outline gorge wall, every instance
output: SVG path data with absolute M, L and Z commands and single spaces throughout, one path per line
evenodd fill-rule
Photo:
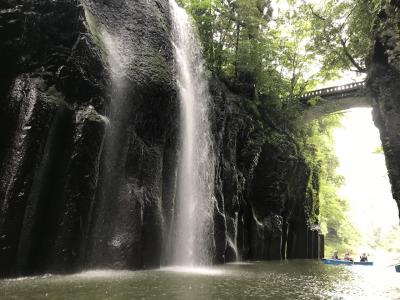
M 0 213 L 0 277 L 51 272 L 62 273 L 91 268 L 137 269 L 158 267 L 169 263 L 166 256 L 170 245 L 171 226 L 175 211 L 178 149 L 178 105 L 173 52 L 170 37 L 171 26 L 168 0 L 100 1 L 0 0 Z M 233 94 L 217 78 L 209 80 L 212 99 L 211 118 L 216 160 L 214 219 L 214 263 L 243 259 L 317 258 L 320 254 L 321 240 L 314 223 L 318 210 L 318 170 L 312 170 L 306 163 L 293 139 L 272 123 L 263 125 L 253 117 L 248 105 L 251 101 Z
M 373 103 L 373 115 L 375 124 L 379 129 L 387 166 L 389 178 L 391 183 L 393 197 L 397 202 L 400 210 L 400 121 L 400 28 L 399 24 L 400 14 L 400 1 L 384 1 L 383 9 L 380 12 L 375 23 L 375 37 L 374 46 L 369 60 L 367 85 L 371 94 Z

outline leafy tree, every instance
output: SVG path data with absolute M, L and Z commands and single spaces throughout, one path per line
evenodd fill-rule
M 344 178 L 337 174 L 336 170 L 339 164 L 335 153 L 333 137 L 333 129 L 340 126 L 341 115 L 335 114 L 321 119 L 313 121 L 303 128 L 302 150 L 310 166 L 319 171 L 319 180 L 320 184 L 319 197 L 319 222 L 322 232 L 326 237 L 325 243 L 326 247 L 326 252 L 330 253 L 336 250 L 343 252 L 347 250 L 355 250 L 360 242 L 359 234 L 349 219 L 347 214 L 349 210 L 349 203 L 347 199 L 339 196 L 338 191 L 344 182 Z
M 244 91 L 256 101 L 267 101 L 276 103 L 275 99 L 284 102 L 314 88 L 317 84 L 335 77 L 342 70 L 352 70 L 365 73 L 365 59 L 371 46 L 373 21 L 382 4 L 380 0 L 329 0 L 325 1 L 285 0 L 181 0 L 196 21 L 210 70 L 238 91 Z M 286 3 L 288 8 L 273 16 L 273 3 Z M 286 107 L 291 103 L 282 103 Z
M 320 4 L 310 4 L 309 1 L 303 1 L 304 5 L 309 9 L 309 16 L 312 21 L 312 32 L 313 52 L 318 53 L 323 59 L 323 70 L 327 77 L 332 76 L 339 70 L 353 70 L 360 73 L 366 73 L 366 66 L 365 62 L 372 44 L 373 38 L 373 28 L 374 20 L 382 6 L 381 0 L 330 0 L 320 2 Z
M 382 249 L 388 252 L 396 253 L 400 253 L 400 241 L 398 238 L 400 234 L 400 225 L 393 225 L 390 229 L 384 232 L 380 228 L 374 227 L 370 229 L 371 233 L 368 239 L 368 245 L 373 249 Z

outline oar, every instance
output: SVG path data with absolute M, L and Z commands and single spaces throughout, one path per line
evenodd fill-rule
M 396 263 L 388 266 L 386 267 L 391 267 L 395 266 L 400 265 L 400 262 L 398 262 Z
M 390 268 L 388 267 L 394 267 L 398 265 L 400 265 L 400 261 L 392 265 L 386 267 Z

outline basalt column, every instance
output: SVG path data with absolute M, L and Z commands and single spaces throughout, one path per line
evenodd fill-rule
M 94 1 L 86 0 L 85 4 L 86 14 L 91 31 L 103 52 L 111 79 L 109 88 L 110 104 L 106 113 L 109 120 L 100 167 L 100 177 L 96 196 L 90 211 L 90 223 L 87 229 L 84 259 L 85 267 L 96 268 L 136 269 L 160 266 L 163 246 L 172 217 L 176 171 L 174 163 L 176 157 L 177 117 L 177 101 L 175 89 L 170 17 L 168 1 Z
M 397 202 L 400 208 L 400 49 L 400 30 L 399 26 L 400 12 L 400 6 L 399 1 L 384 1 L 384 6 L 379 14 L 375 24 L 375 39 L 373 49 L 368 66 L 368 85 L 373 101 L 373 114 L 375 123 L 379 130 L 387 165 L 388 173 L 392 188 L 393 197 Z
M 104 134 L 105 120 L 101 115 L 107 96 L 105 92 L 107 78 L 100 55 L 86 29 L 84 11 L 77 1 L 1 1 L 0 6 L 0 104 L 0 206 L 0 276 L 20 275 L 53 271 L 60 272 L 76 270 L 88 208 L 94 196 L 98 178 L 98 166 Z

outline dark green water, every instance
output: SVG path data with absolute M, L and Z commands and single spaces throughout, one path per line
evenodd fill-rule
M 246 264 L 232 264 L 204 269 L 177 269 L 173 268 L 161 270 L 129 272 L 99 271 L 91 271 L 69 276 L 48 276 L 22 278 L 0 281 L 0 299 L 178 299 L 331 299 L 400 299 L 400 273 L 395 273 L 394 268 L 354 266 L 327 266 L 315 261 L 291 261 L 289 262 L 258 262 Z

